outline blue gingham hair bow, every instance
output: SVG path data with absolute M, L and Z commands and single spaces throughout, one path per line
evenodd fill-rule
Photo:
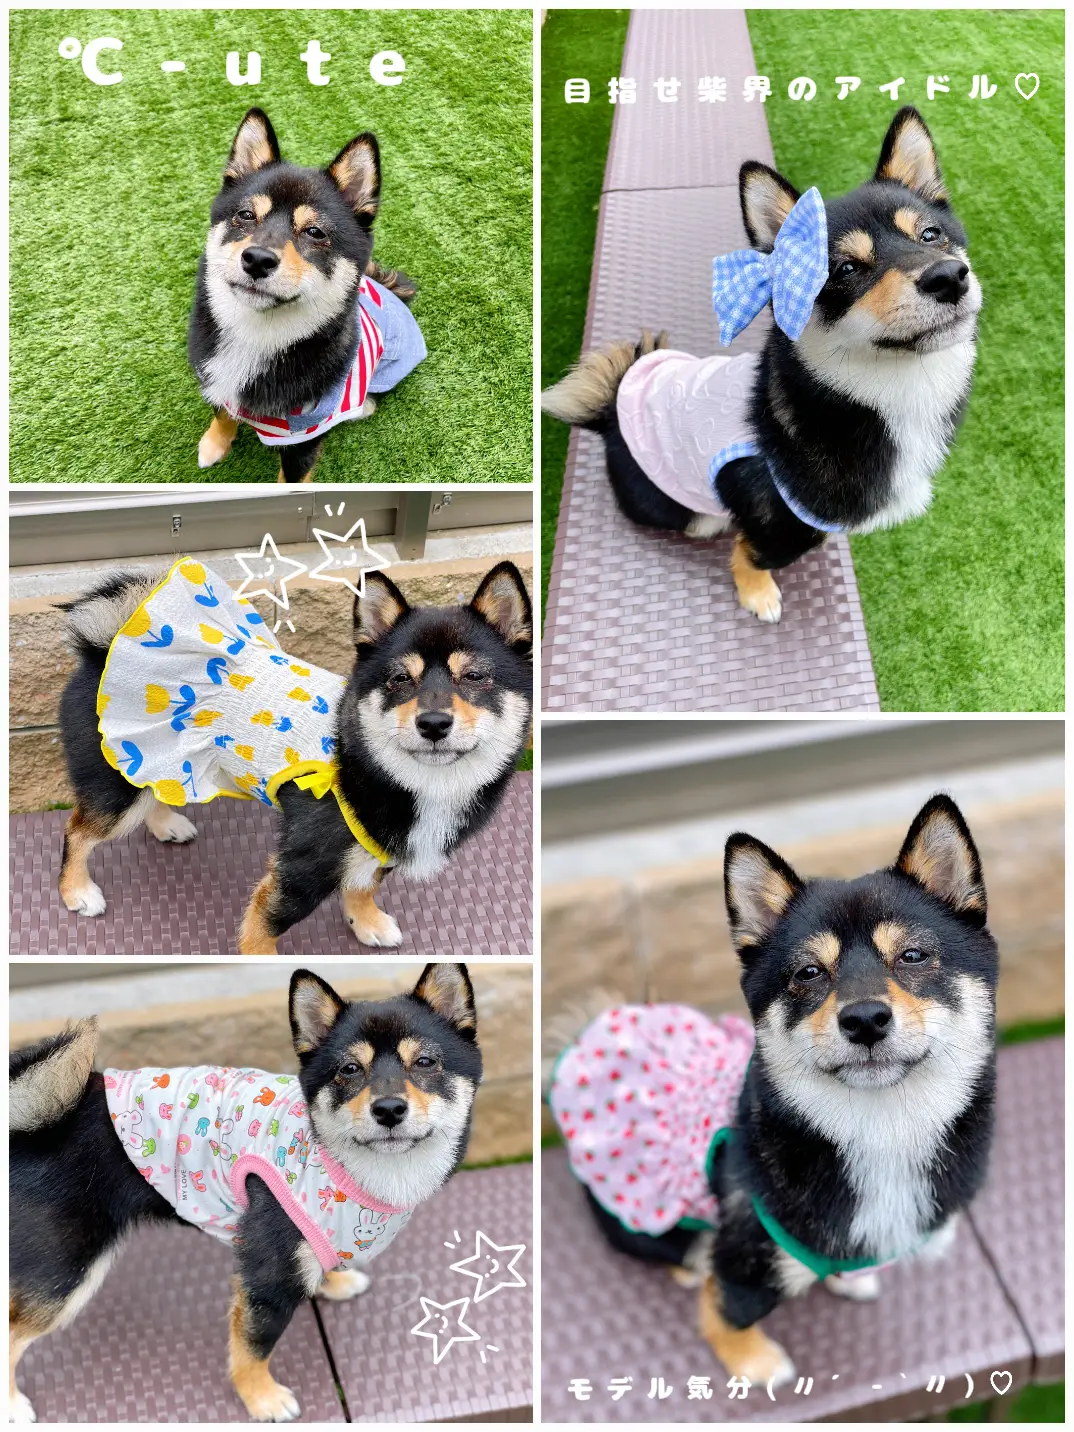
M 806 326 L 815 300 L 828 278 L 828 249 L 826 219 L 822 197 L 814 186 L 800 197 L 780 228 L 770 255 L 751 249 L 738 250 L 713 260 L 713 306 L 719 318 L 721 344 L 726 347 L 753 319 L 771 299 L 775 323 L 793 340 L 797 340 Z

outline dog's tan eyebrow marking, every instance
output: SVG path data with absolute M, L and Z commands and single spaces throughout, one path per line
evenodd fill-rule
M 915 210 L 906 208 L 896 210 L 893 216 L 893 222 L 896 228 L 910 238 L 916 240 L 919 216 Z
M 295 208 L 293 217 L 294 229 L 299 230 L 319 223 L 319 214 L 312 206 L 301 204 Z
M 253 210 L 258 222 L 262 222 L 272 208 L 272 201 L 269 196 L 260 194 L 249 197 L 247 203 Z
M 399 1057 L 408 1069 L 421 1052 L 421 1043 L 418 1039 L 408 1036 L 399 1041 L 398 1048 Z
M 458 679 L 466 673 L 473 659 L 472 653 L 465 651 L 455 651 L 448 656 L 447 664 L 453 676 Z
M 876 948 L 887 961 L 892 961 L 906 949 L 910 947 L 911 941 L 910 935 L 905 927 L 895 922 L 888 921 L 879 923 L 873 930 L 872 941 Z
M 863 230 L 851 230 L 837 241 L 836 248 L 838 254 L 846 258 L 866 263 L 872 263 L 875 258 L 875 249 L 871 236 Z
M 424 662 L 422 657 L 416 653 L 409 653 L 402 658 L 402 664 L 408 673 L 414 681 L 419 681 L 424 673 Z
M 348 1054 L 367 1071 L 373 1062 L 375 1052 L 372 1044 L 367 1041 L 360 1041 L 349 1048 Z
M 823 931 L 811 935 L 803 942 L 802 951 L 823 966 L 826 970 L 831 971 L 837 962 L 841 951 L 841 945 L 837 936 L 832 931 Z

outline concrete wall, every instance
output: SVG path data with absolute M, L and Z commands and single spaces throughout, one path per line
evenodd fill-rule
M 213 1063 L 266 1068 L 274 1072 L 295 1072 L 297 1065 L 290 1038 L 285 990 L 273 990 L 226 998 L 111 1012 L 101 1015 L 97 1069 Z M 532 974 L 529 966 L 469 964 L 476 995 L 479 1037 L 486 1073 L 476 1101 L 473 1131 L 466 1162 L 472 1164 L 531 1155 L 533 1143 L 532 1029 Z M 331 981 L 341 996 L 376 1000 L 413 987 L 422 966 L 405 966 L 390 978 L 347 975 Z M 59 1031 L 65 1019 L 43 1019 L 11 1026 L 11 1048 L 19 1047 Z M 242 988 L 242 965 L 235 965 L 235 988 Z
M 16 813 L 44 809 L 55 803 L 69 804 L 72 799 L 57 727 L 60 695 L 75 663 L 65 637 L 63 613 L 58 604 L 78 596 L 91 579 L 67 593 L 41 598 L 19 598 L 10 603 L 10 809 Z M 291 654 L 341 674 L 348 674 L 353 664 L 352 623 L 353 596 L 344 586 L 301 578 L 288 584 L 296 631 L 278 633 L 282 646 Z M 451 604 L 471 597 L 481 579 L 498 558 L 466 557 L 447 562 L 402 564 L 392 570 L 392 578 L 413 604 Z M 512 554 L 532 592 L 532 560 Z M 264 598 L 254 602 L 266 619 L 276 620 L 273 604 Z M 94 581 L 107 574 L 94 570 Z

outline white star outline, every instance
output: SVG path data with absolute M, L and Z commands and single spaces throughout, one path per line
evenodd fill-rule
M 386 571 L 392 564 L 368 545 L 364 518 L 359 518 L 343 536 L 315 528 L 313 534 L 325 555 L 325 560 L 309 572 L 312 580 L 341 583 L 350 589 L 357 598 L 365 598 L 365 574 L 370 571 Z M 361 568 L 357 586 L 345 575 L 322 575 L 327 569 L 334 568 L 338 571 L 341 558 L 333 555 L 328 546 L 328 540 L 343 545 L 349 543 L 356 532 L 360 535 L 361 551 L 352 546 L 348 555 L 355 559 L 347 563 L 346 570 L 352 570 L 356 566 Z M 371 559 L 367 562 L 361 560 L 367 556 Z
M 266 596 L 276 605 L 284 610 L 290 610 L 286 583 L 309 570 L 304 563 L 281 555 L 271 533 L 265 533 L 259 552 L 237 552 L 233 555 L 247 574 L 236 594 L 236 598 L 259 596 Z M 254 573 L 248 563 L 247 558 L 270 563 L 268 573 Z M 276 578 L 274 563 L 295 568 L 290 574 Z M 273 589 L 274 580 L 278 580 L 281 596 L 277 597 Z M 261 582 L 261 586 L 248 591 L 250 582 Z M 271 558 L 266 553 L 266 548 L 271 548 Z
M 434 1365 L 440 1363 L 455 1342 L 465 1343 L 479 1340 L 480 1335 L 463 1321 L 471 1300 L 467 1297 L 444 1304 L 437 1303 L 423 1295 L 420 1300 L 425 1316 L 410 1332 L 415 1335 L 430 1338 L 434 1341 Z M 464 1336 L 455 1331 L 442 1348 L 440 1344 L 440 1337 L 444 1334 L 431 1330 L 423 1330 L 425 1324 L 431 1320 L 438 1314 L 443 1314 L 454 1308 L 459 1308 L 456 1325 L 466 1335 Z
M 501 1288 L 526 1287 L 526 1282 L 515 1266 L 526 1249 L 526 1245 L 497 1245 L 480 1230 L 476 1232 L 475 1254 L 450 1266 L 450 1270 L 478 1279 L 478 1289 L 473 1298 L 475 1304 L 491 1296 Z M 483 1256 L 491 1256 L 492 1252 L 499 1253 L 513 1253 L 513 1257 L 505 1265 L 493 1258 L 494 1268 L 488 1274 L 466 1267 L 467 1264 L 478 1262 Z M 511 1282 L 501 1279 L 489 1287 L 485 1287 L 486 1278 L 489 1282 L 501 1272 L 512 1275 Z M 487 1253 L 482 1254 L 482 1242 L 486 1245 Z

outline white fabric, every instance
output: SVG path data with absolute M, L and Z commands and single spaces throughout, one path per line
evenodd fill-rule
M 361 1190 L 329 1155 L 313 1142 L 308 1110 L 297 1077 L 250 1069 L 203 1067 L 104 1071 L 107 1104 L 118 1138 L 137 1169 L 184 1219 L 225 1242 L 232 1242 L 247 1201 L 245 1180 L 251 1173 L 263 1178 L 281 1206 L 311 1244 L 324 1269 L 358 1267 L 384 1250 L 410 1218 L 410 1210 L 392 1209 Z
M 266 788 L 273 775 L 306 761 L 330 762 L 335 754 L 334 712 L 345 683 L 342 677 L 288 657 L 247 599 L 236 598 L 225 581 L 198 562 L 183 558 L 117 633 L 111 647 L 98 698 L 102 750 L 109 762 L 137 787 L 151 786 L 159 799 L 168 804 L 203 803 L 222 793 L 255 798 L 271 804 Z
M 702 359 L 674 350 L 657 350 L 633 364 L 619 386 L 616 415 L 629 450 L 649 478 L 668 495 L 693 512 L 727 517 L 727 509 L 719 502 L 710 473 L 713 460 L 724 451 L 754 442 L 748 419 L 748 406 L 759 359 L 754 353 L 736 356 L 716 355 Z

